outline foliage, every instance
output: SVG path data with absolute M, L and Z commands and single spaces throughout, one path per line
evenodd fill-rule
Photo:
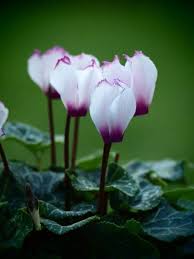
M 108 169 L 105 189 L 109 199 L 108 214 L 100 218 L 96 212 L 96 204 L 98 197 L 100 170 L 100 160 L 101 154 L 98 152 L 77 161 L 77 167 L 74 172 L 67 171 L 72 183 L 71 211 L 64 210 L 64 201 L 67 194 L 64 187 L 64 169 L 54 170 L 49 169 L 41 171 L 20 161 L 9 161 L 10 172 L 7 178 L 3 173 L 3 166 L 0 162 L 0 255 L 5 256 L 12 254 L 19 256 L 22 252 L 25 258 L 30 258 L 32 251 L 36 252 L 36 258 L 57 258 L 61 258 L 69 253 L 73 256 L 67 258 L 108 258 L 113 259 L 124 258 L 165 258 L 165 253 L 174 258 L 183 258 L 194 253 L 194 208 L 193 165 L 182 161 L 165 160 L 159 161 L 132 161 L 126 166 L 121 166 L 111 161 Z M 6 135 L 0 141 L 17 141 L 29 149 L 34 153 L 43 151 L 50 146 L 48 135 L 28 125 L 17 123 L 7 123 L 5 129 Z M 35 196 L 38 200 L 38 211 L 42 228 L 37 232 L 33 226 L 34 222 L 28 209 L 26 201 L 25 189 L 26 183 L 29 183 Z M 38 253 L 35 247 L 39 247 L 38 241 L 42 243 Z M 56 139 L 60 143 L 60 138 Z

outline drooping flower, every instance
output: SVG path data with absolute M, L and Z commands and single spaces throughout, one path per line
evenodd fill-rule
M 149 107 L 152 101 L 154 93 L 156 81 L 157 79 L 157 71 L 156 67 L 149 57 L 145 56 L 141 51 L 136 51 L 133 57 L 128 57 L 130 56 L 125 55 L 127 61 L 125 65 L 125 67 L 129 70 L 131 70 L 131 77 L 132 79 L 131 86 L 134 92 L 137 106 L 135 115 L 142 115 L 148 113 Z
M 59 47 L 54 47 L 41 54 L 40 50 L 35 50 L 31 57 L 28 60 L 28 72 L 30 77 L 42 90 L 45 94 L 54 99 L 59 98 L 60 98 L 60 96 L 50 84 L 50 76 L 56 64 L 57 60 L 68 54 L 63 48 Z
M 103 139 L 106 144 L 114 142 L 121 142 L 123 138 L 124 133 L 130 121 L 133 117 L 135 113 L 136 107 L 136 102 L 134 94 L 131 88 L 125 84 L 119 81 L 115 80 L 111 83 L 106 80 L 102 80 L 98 85 L 95 90 L 93 94 L 91 99 L 90 112 L 91 117 L 97 129 L 101 135 Z
M 6 108 L 2 102 L 0 102 L 0 135 L 1 137 L 4 133 L 3 132 L 3 126 L 6 121 L 8 117 L 9 112 L 7 108 Z
M 89 55 L 83 54 L 82 55 L 73 57 L 65 56 L 61 59 L 59 59 L 57 63 L 55 68 L 52 73 L 50 82 L 59 94 L 64 105 L 67 109 L 69 115 L 73 117 L 85 116 L 89 108 L 91 95 L 95 87 L 100 80 L 102 80 L 102 75 L 101 70 L 98 64 L 98 61 Z

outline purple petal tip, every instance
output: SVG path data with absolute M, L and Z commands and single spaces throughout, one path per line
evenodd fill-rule
M 73 105 L 67 105 L 67 107 L 69 115 L 71 115 L 73 117 L 82 117 L 86 116 L 88 109 L 86 106 L 82 106 L 78 108 L 73 107 Z
M 121 129 L 120 128 L 116 128 L 112 130 L 111 133 L 111 142 L 122 142 L 123 138 L 123 133 Z
M 149 108 L 147 104 L 144 103 L 146 102 L 140 102 L 138 103 L 137 103 L 135 115 L 133 116 L 138 116 L 147 114 L 149 112 Z
M 60 63 L 62 62 L 69 65 L 71 64 L 71 61 L 69 57 L 65 55 L 63 58 L 58 59 L 56 64 L 55 67 L 56 68 L 59 64 Z

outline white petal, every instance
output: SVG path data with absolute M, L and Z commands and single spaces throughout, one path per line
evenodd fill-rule
M 50 81 L 51 84 L 56 90 L 60 95 L 63 102 L 66 108 L 70 109 L 73 107 L 75 110 L 77 106 L 78 108 L 78 91 L 77 78 L 75 70 L 73 66 L 69 64 L 67 64 L 62 61 L 61 60 L 51 74 Z
M 155 88 L 155 86 L 157 78 L 157 70 L 154 64 L 150 59 L 150 58 L 146 56 L 141 52 L 136 52 L 136 53 L 133 57 L 128 59 L 129 60 L 127 61 L 131 63 L 132 75 L 132 87 L 134 91 L 137 103 L 137 109 L 145 109 L 146 111 L 146 105 L 148 110 L 148 108 L 152 101 Z
M 28 73 L 30 77 L 38 86 L 44 90 L 46 86 L 43 76 L 43 65 L 40 53 L 37 51 L 29 58 L 28 63 Z
M 136 109 L 136 100 L 133 92 L 131 88 L 125 87 L 127 88 L 123 88 L 119 95 L 115 98 L 110 107 L 111 121 L 110 125 L 111 133 L 110 132 L 112 142 L 117 142 L 122 141 L 123 134 L 127 127 L 130 121 L 133 117 L 135 113 Z
M 2 134 L 2 128 L 8 117 L 9 112 L 7 108 L 6 108 L 2 102 L 0 102 L 0 137 Z
M 62 58 L 66 53 L 67 56 L 67 52 L 62 48 L 58 47 L 54 47 L 54 48 L 48 50 L 43 54 L 41 55 L 40 51 L 35 51 L 33 55 L 29 58 L 28 63 L 28 72 L 32 80 L 45 92 L 47 92 L 49 87 L 50 78 L 50 74 L 54 68 L 58 59 Z
M 116 55 L 114 59 L 112 62 L 109 62 L 105 61 L 103 66 L 102 67 L 103 75 L 105 79 L 106 79 L 113 84 L 115 80 L 121 81 L 129 86 L 131 85 L 131 72 L 130 67 L 123 66 L 120 62 L 118 57 Z
M 75 56 L 71 56 L 72 65 L 75 66 L 76 69 L 82 70 L 86 68 L 86 67 L 90 65 L 92 60 L 95 60 L 96 65 L 99 66 L 100 66 L 100 64 L 97 58 L 92 55 L 83 53 L 80 54 Z
M 91 99 L 90 112 L 91 117 L 96 127 L 101 134 L 105 142 L 109 141 L 110 136 L 109 135 L 110 114 L 110 106 L 115 97 L 117 96 L 118 92 L 118 88 L 111 85 L 106 81 L 104 79 L 95 89 Z
M 102 73 L 100 68 L 96 66 L 96 64 L 95 63 L 83 70 L 78 70 L 76 71 L 78 83 L 79 102 L 79 106 L 82 107 L 82 106 L 88 108 L 90 104 L 91 95 L 93 92 L 98 83 L 102 80 Z
M 42 59 L 44 68 L 43 75 L 44 81 L 47 86 L 49 86 L 50 81 L 50 77 L 51 73 L 55 67 L 56 64 L 58 60 L 64 57 L 64 55 L 68 56 L 68 53 L 62 48 L 58 47 L 54 47 L 54 48 L 48 50 L 42 55 Z

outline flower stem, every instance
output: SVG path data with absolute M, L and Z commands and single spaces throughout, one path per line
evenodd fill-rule
M 74 131 L 73 139 L 72 152 L 71 168 L 73 170 L 75 169 L 76 161 L 77 149 L 78 143 L 79 127 L 80 118 L 78 117 L 75 118 Z
M 111 143 L 109 144 L 104 144 L 103 156 L 102 159 L 101 169 L 100 186 L 99 194 L 98 209 L 98 213 L 101 215 L 105 215 L 107 210 L 107 202 L 105 190 L 105 186 L 106 176 L 108 161 L 110 151 L 111 147 Z
M 9 174 L 9 167 L 7 159 L 2 145 L 0 143 L 0 153 L 2 161 L 4 168 L 4 175 L 6 178 Z
M 65 208 L 66 210 L 70 210 L 71 203 L 70 198 L 71 200 L 71 182 L 69 177 L 66 171 L 68 168 L 69 170 L 69 138 L 70 128 L 71 116 L 67 113 L 65 128 L 65 132 L 64 147 L 64 163 L 65 173 L 64 182 L 66 191 L 65 202 Z
M 51 149 L 51 166 L 54 167 L 56 166 L 56 150 L 55 141 L 54 136 L 55 138 L 54 126 L 53 113 L 52 100 L 49 94 L 48 97 L 48 113 L 49 127 L 50 133 Z M 49 88 L 49 93 L 51 90 L 51 88 Z
M 64 147 L 64 165 L 65 169 L 68 169 L 69 167 L 69 140 L 70 126 L 71 116 L 67 113 L 66 121 L 65 126 L 65 132 Z

